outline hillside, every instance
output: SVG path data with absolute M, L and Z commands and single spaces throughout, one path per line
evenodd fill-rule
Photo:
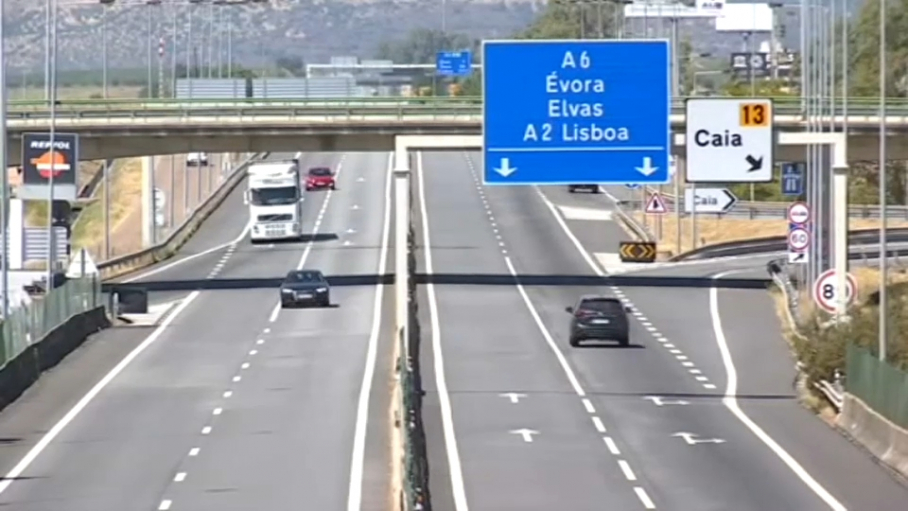
M 309 62 L 326 62 L 331 55 L 355 55 L 361 57 L 373 57 L 381 42 L 403 38 L 410 30 L 418 28 L 440 29 L 442 25 L 442 0 L 272 0 L 269 4 L 255 5 L 223 6 L 220 22 L 217 9 L 205 4 L 193 7 L 192 26 L 193 38 L 198 44 L 208 37 L 209 24 L 214 26 L 216 46 L 218 26 L 226 33 L 229 22 L 233 25 L 233 45 L 235 61 L 250 65 L 284 56 L 300 57 Z M 145 62 L 148 17 L 151 12 L 156 53 L 158 37 L 171 38 L 174 12 L 177 16 L 176 50 L 178 58 L 185 60 L 190 7 L 184 1 L 177 5 L 143 6 L 129 0 L 131 5 L 109 7 L 107 18 L 109 62 L 112 67 L 132 67 Z M 507 36 L 527 25 L 544 4 L 542 0 L 446 0 L 446 30 L 475 38 Z M 61 69 L 96 69 L 101 67 L 102 27 L 102 10 L 100 6 L 72 5 L 72 0 L 58 0 L 58 62 Z M 40 70 L 44 59 L 45 13 L 44 0 L 5 0 L 7 47 L 11 67 L 16 70 Z

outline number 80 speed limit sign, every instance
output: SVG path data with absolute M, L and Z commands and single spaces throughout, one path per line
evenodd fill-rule
M 832 313 L 836 312 L 838 299 L 837 292 L 836 273 L 834 269 L 830 269 L 820 275 L 817 279 L 814 286 L 814 299 L 817 305 L 826 311 Z M 850 306 L 853 302 L 857 293 L 857 285 L 855 280 L 851 274 L 846 274 L 846 306 Z

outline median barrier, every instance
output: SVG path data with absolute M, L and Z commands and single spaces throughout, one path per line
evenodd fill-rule
M 879 461 L 898 473 L 903 477 L 908 477 L 908 430 L 898 426 L 871 408 L 859 398 L 846 392 L 843 398 L 842 410 L 836 420 L 836 426 L 856 441 L 868 451 Z

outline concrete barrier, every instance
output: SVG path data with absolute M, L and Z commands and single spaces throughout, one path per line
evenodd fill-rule
M 901 428 L 867 406 L 863 401 L 851 394 L 845 392 L 843 402 L 843 408 L 836 421 L 838 427 L 864 447 L 879 460 L 904 477 L 908 477 L 908 430 Z

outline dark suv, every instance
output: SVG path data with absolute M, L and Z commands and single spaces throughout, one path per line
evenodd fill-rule
M 580 298 L 576 306 L 566 308 L 567 312 L 572 314 L 569 338 L 570 346 L 578 347 L 581 341 L 594 339 L 615 340 L 622 346 L 628 346 L 630 338 L 629 333 L 629 320 L 627 314 L 631 309 L 624 306 L 620 300 L 612 297 L 588 295 Z
M 600 192 L 599 185 L 595 184 L 568 184 L 568 192 L 573 193 L 578 190 L 585 190 L 595 194 Z

